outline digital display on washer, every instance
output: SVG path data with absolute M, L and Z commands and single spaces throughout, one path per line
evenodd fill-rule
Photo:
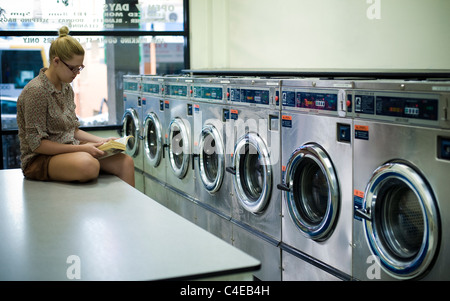
M 145 83 L 143 86 L 143 92 L 155 94 L 159 94 L 159 85 L 157 84 L 153 84 Z
M 261 90 L 245 89 L 241 89 L 240 92 L 241 97 L 240 95 L 241 102 L 249 103 L 262 104 L 268 105 L 269 104 L 270 94 L 269 90 Z
M 196 98 L 208 99 L 217 100 L 221 100 L 223 96 L 223 88 L 221 87 L 216 87 L 198 86 L 194 86 L 193 89 L 193 97 Z
M 133 91 L 137 91 L 138 89 L 138 83 L 136 82 L 124 82 L 124 90 Z
M 327 93 L 323 93 L 301 92 L 297 92 L 296 107 L 332 111 L 337 111 L 337 94 Z
M 438 99 L 414 98 L 393 97 L 389 96 L 376 96 L 376 114 L 383 116 L 391 116 L 409 118 L 428 120 L 434 120 L 434 121 L 438 119 Z
M 176 96 L 180 96 L 185 97 L 189 94 L 187 94 L 188 90 L 186 85 L 166 85 L 165 89 L 167 95 Z

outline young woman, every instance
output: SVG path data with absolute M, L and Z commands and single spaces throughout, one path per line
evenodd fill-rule
M 85 182 L 97 178 L 101 170 L 115 175 L 134 187 L 134 164 L 131 157 L 122 153 L 100 160 L 96 159 L 104 153 L 96 147 L 114 138 L 101 138 L 78 129 L 80 125 L 75 113 L 74 93 L 70 84 L 83 69 L 84 50 L 77 40 L 68 35 L 69 29 L 64 25 L 59 31 L 59 37 L 52 42 L 50 49 L 50 63 L 49 68 L 42 68 L 39 75 L 29 82 L 23 90 L 17 101 L 17 120 L 19 131 L 22 169 L 25 177 L 36 180 L 73 181 Z

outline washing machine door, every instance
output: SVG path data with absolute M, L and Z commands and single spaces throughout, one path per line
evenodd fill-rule
M 381 265 L 386 272 L 397 279 L 412 279 L 425 273 L 429 268 L 432 262 L 438 246 L 440 233 L 439 215 L 434 196 L 426 181 L 416 170 L 405 164 L 396 162 L 386 164 L 375 170 L 366 188 L 363 202 L 364 220 L 364 226 L 367 240 L 373 253 L 380 258 Z
M 238 199 L 243 208 L 254 214 L 258 214 L 262 213 L 268 204 L 270 199 L 272 188 L 272 168 L 267 147 L 263 140 L 256 133 L 248 133 L 240 138 L 235 145 L 234 154 L 234 164 L 235 168 L 234 185 Z
M 169 159 L 170 165 L 174 173 L 178 178 L 182 179 L 186 175 L 189 164 L 191 152 L 190 151 L 189 135 L 188 130 L 181 118 L 177 117 L 170 122 L 169 128 L 169 133 L 168 137 L 169 141 Z
M 285 183 L 289 189 L 286 192 L 286 204 L 290 217 L 294 223 L 303 234 L 312 239 L 318 241 L 326 240 L 332 233 L 335 227 L 340 206 L 340 194 L 338 181 L 334 167 L 328 155 L 319 145 L 313 144 L 306 144 L 294 151 L 287 163 L 285 177 Z
M 140 128 L 138 115 L 135 109 L 130 108 L 125 111 L 123 118 L 123 135 L 126 136 L 131 135 L 135 138 L 128 139 L 126 151 L 130 156 L 134 157 L 139 153 L 139 148 Z
M 146 117 L 144 124 L 144 147 L 146 156 L 150 165 L 154 167 L 158 167 L 160 163 L 162 158 L 163 148 L 163 143 L 162 126 L 157 115 L 151 111 Z
M 221 136 L 215 126 L 208 124 L 202 128 L 199 143 L 199 158 L 198 163 L 200 178 L 206 190 L 212 194 L 219 190 L 223 181 L 225 164 L 224 153 L 224 145 Z

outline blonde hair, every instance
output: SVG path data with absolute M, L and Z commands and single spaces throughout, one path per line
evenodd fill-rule
M 59 37 L 52 42 L 50 47 L 49 56 L 51 62 L 55 57 L 59 57 L 63 61 L 72 59 L 74 55 L 84 55 L 85 51 L 81 45 L 78 41 L 68 34 L 69 30 L 67 26 L 64 26 L 59 29 Z

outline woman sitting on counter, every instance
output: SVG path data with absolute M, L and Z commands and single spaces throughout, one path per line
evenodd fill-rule
M 121 153 L 99 160 L 97 159 L 105 153 L 96 147 L 114 138 L 101 138 L 79 129 L 80 124 L 75 113 L 74 93 L 70 84 L 83 69 L 84 49 L 78 41 L 69 35 L 69 29 L 64 25 L 59 31 L 59 37 L 52 42 L 50 48 L 50 68 L 42 68 L 39 74 L 25 86 L 17 102 L 17 120 L 19 132 L 21 155 L 21 166 L 25 177 L 30 179 L 48 181 L 73 181 L 86 182 L 97 178 L 100 171 L 115 175 L 134 187 L 134 164 L 131 156 Z

